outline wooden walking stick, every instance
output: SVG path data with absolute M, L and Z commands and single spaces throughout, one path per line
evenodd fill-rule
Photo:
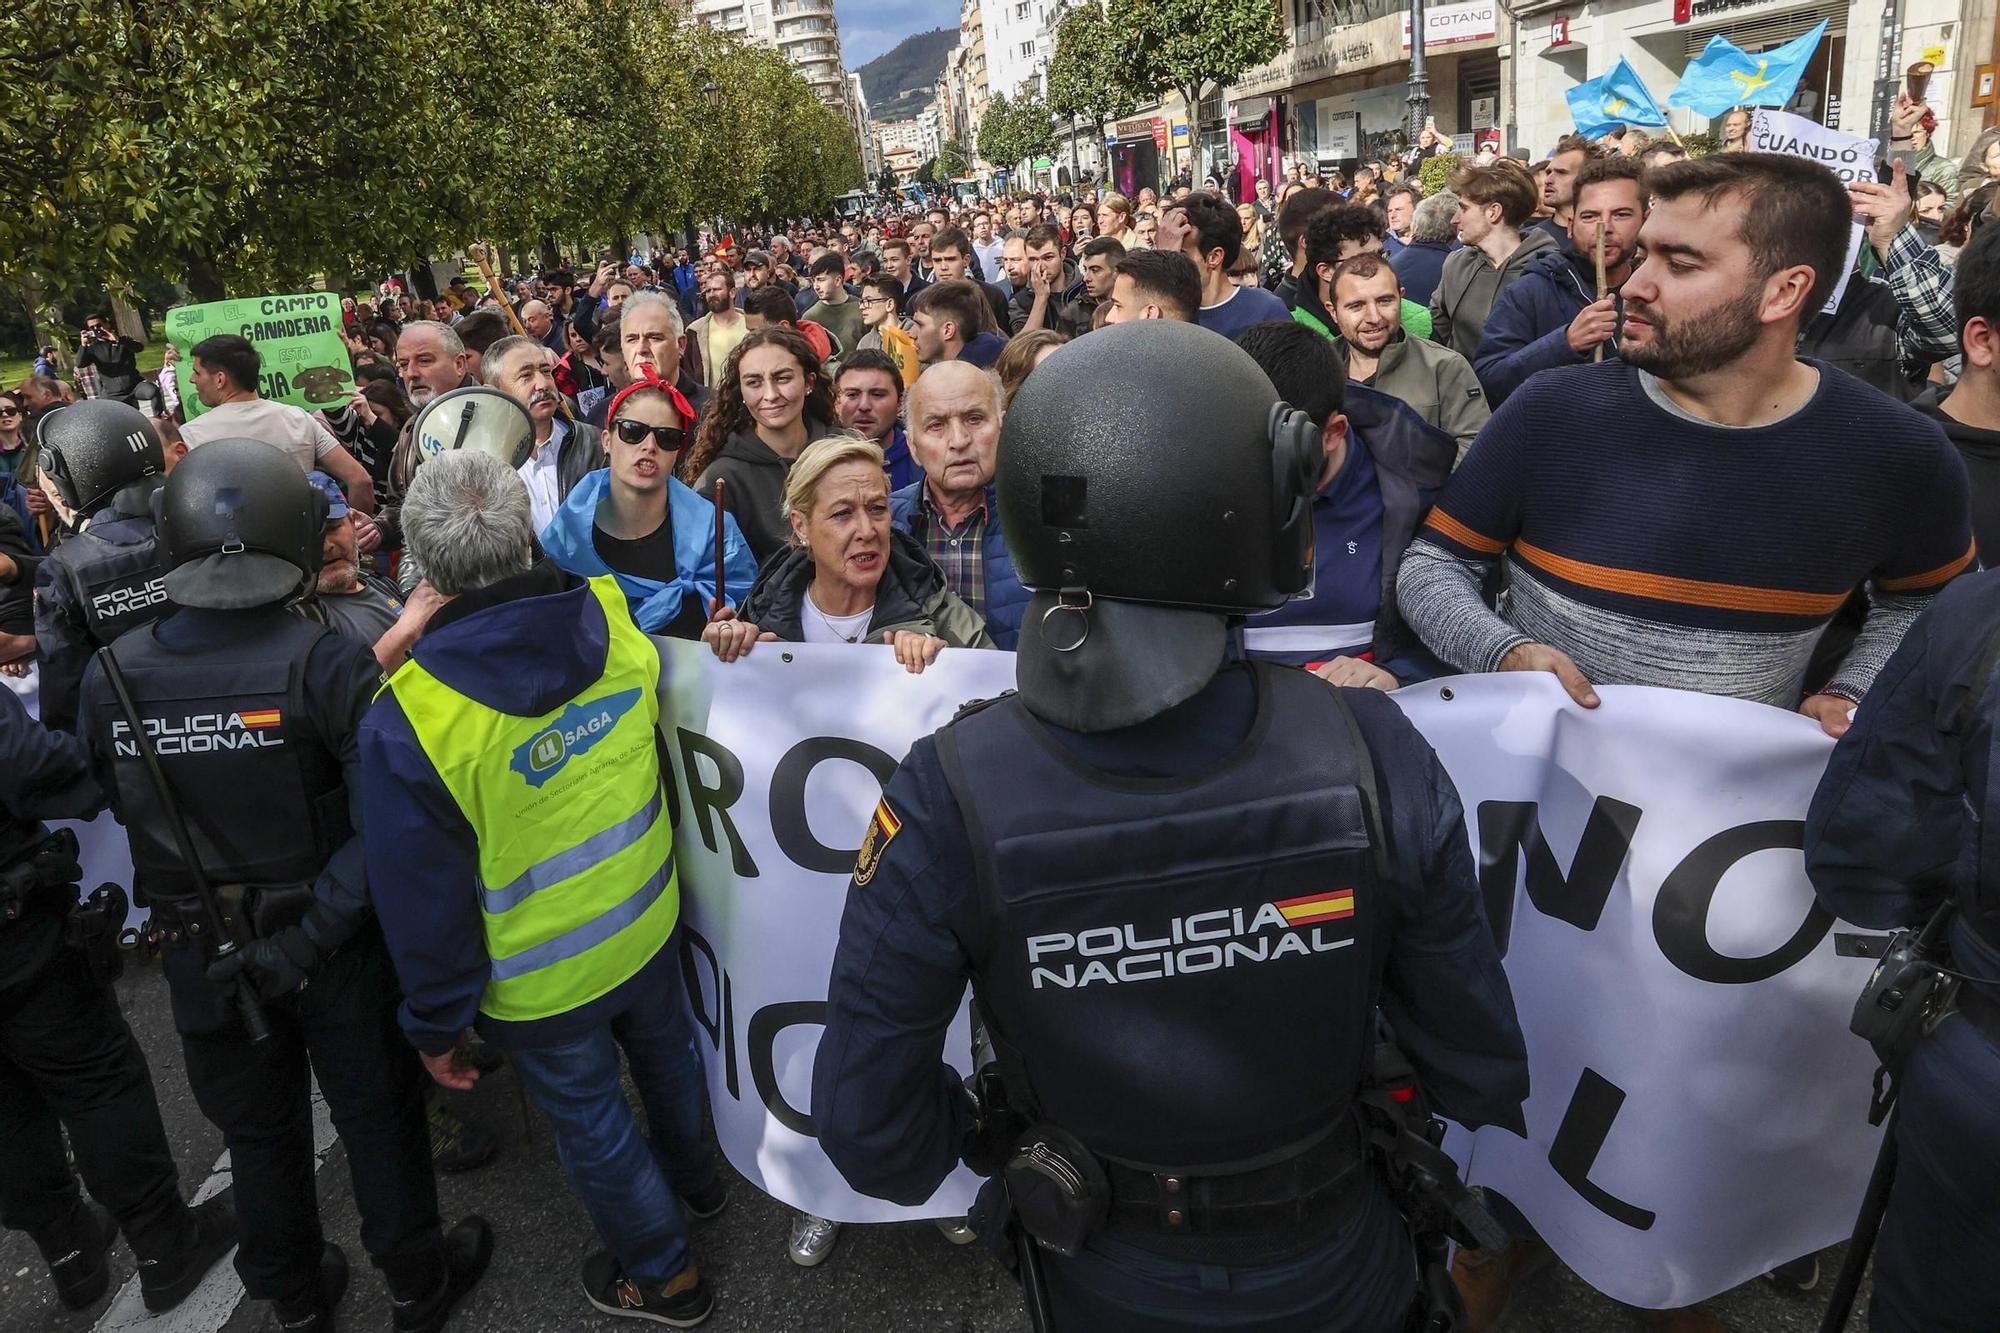
M 513 303 L 499 283 L 491 264 L 486 247 L 480 243 L 475 243 L 467 248 L 489 290 L 498 298 L 499 304 L 515 334 L 535 341 L 525 328 Z M 566 398 L 558 390 L 558 405 L 566 421 L 574 424 L 575 418 L 571 412 Z
M 724 553 L 727 520 L 725 507 L 726 479 L 717 477 L 714 488 L 715 530 L 714 542 L 715 566 L 716 612 L 720 611 L 726 603 L 726 579 Z
M 1594 252 L 1595 263 L 1596 295 L 1598 300 L 1604 299 L 1607 294 L 1607 286 L 1604 249 L 1605 243 L 1605 223 L 1601 218 L 1597 224 Z M 1599 341 L 1593 351 L 1593 362 L 1601 362 L 1604 354 L 1603 342 Z

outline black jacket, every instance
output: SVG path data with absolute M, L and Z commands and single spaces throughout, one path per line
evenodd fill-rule
M 954 647 L 993 647 L 979 615 L 948 590 L 944 575 L 915 538 L 901 529 L 892 528 L 888 559 L 880 581 L 864 642 L 879 643 L 893 630 L 914 630 L 938 636 Z M 808 550 L 791 547 L 765 562 L 739 613 L 742 618 L 788 642 L 804 642 L 804 603 L 816 570 Z
M 2000 566 L 2000 431 L 1966 425 L 1944 412 L 1942 405 L 1949 392 L 1942 386 L 1931 386 L 1910 405 L 1937 421 L 1963 459 L 1968 474 L 1972 526 L 1981 568 Z
M 1406 663 L 1406 669 L 1421 675 L 1451 675 L 1450 670 L 1430 655 L 1403 619 L 1394 586 L 1403 555 L 1458 458 L 1456 438 L 1432 426 L 1400 399 L 1351 381 L 1344 392 L 1343 411 L 1364 442 L 1374 463 L 1382 508 L 1382 584 L 1380 605 L 1374 622 L 1373 657 L 1377 664 Z
M 1818 314 L 1802 331 L 1797 346 L 1798 355 L 1830 363 L 1896 399 L 1907 402 L 1917 396 L 1917 387 L 1905 372 L 1898 333 L 1900 313 L 1896 297 L 1884 281 L 1858 273 L 1852 276 L 1835 312 Z

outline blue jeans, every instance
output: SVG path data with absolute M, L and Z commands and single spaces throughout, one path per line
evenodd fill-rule
M 677 937 L 666 945 L 670 966 L 649 966 L 644 993 L 603 1025 L 566 1044 L 513 1051 L 510 1055 L 532 1101 L 550 1118 L 562 1167 L 602 1238 L 627 1275 L 647 1287 L 661 1287 L 689 1265 L 688 1225 L 676 1193 L 704 1188 L 715 1174 L 701 1131 L 705 1080 L 681 976 Z M 649 1145 L 623 1092 L 619 1049 L 623 1048 L 652 1133 Z

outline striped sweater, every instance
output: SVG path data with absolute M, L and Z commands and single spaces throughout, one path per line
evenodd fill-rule
M 1859 700 L 1925 602 L 1973 562 L 1964 467 L 1936 424 L 1838 370 L 1815 362 L 1821 383 L 1806 404 L 1781 422 L 1731 429 L 1693 420 L 1671 409 L 1635 367 L 1613 363 L 1545 370 L 1503 404 L 1445 488 L 1400 566 L 1398 597 L 1405 616 L 1434 654 L 1464 671 L 1491 671 L 1515 645 L 1538 641 L 1563 651 L 1596 683 L 1655 685 L 1744 698 L 1792 709 L 1805 693 L 1829 690 Z M 1829 681 L 1804 679 L 1819 635 L 1850 594 L 1865 586 L 1871 609 L 1858 638 Z M 1499 614 L 1487 607 L 1481 588 L 1497 565 L 1504 572 Z

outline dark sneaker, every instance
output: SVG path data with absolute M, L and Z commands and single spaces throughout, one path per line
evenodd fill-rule
M 428 1126 L 433 1164 L 440 1172 L 459 1173 L 485 1165 L 497 1155 L 499 1145 L 491 1135 L 462 1119 L 440 1101 L 433 1101 L 428 1108 Z
M 439 1333 L 457 1303 L 477 1283 L 489 1264 L 494 1244 L 492 1230 L 484 1218 L 470 1214 L 444 1235 L 443 1242 L 445 1270 L 437 1290 L 427 1296 L 406 1301 L 392 1297 L 393 1318 L 392 1325 L 395 1333 Z
M 315 1291 L 301 1301 L 274 1303 L 275 1326 L 282 1333 L 334 1333 L 335 1311 L 349 1283 L 349 1266 L 343 1251 L 336 1245 L 327 1242 L 322 1252 Z
M 105 1254 L 118 1235 L 118 1225 L 107 1211 L 91 1201 L 79 1198 L 69 1218 L 34 1238 L 46 1262 L 59 1298 L 68 1309 L 81 1310 L 97 1302 L 109 1288 L 109 1269 Z
M 1800 1294 L 1812 1291 L 1818 1284 L 1821 1274 L 1820 1264 L 1817 1255 L 1809 1255 L 1777 1266 L 1764 1275 L 1767 1281 L 1781 1290 Z
M 192 1293 L 213 1266 L 236 1246 L 239 1226 L 233 1203 L 233 1191 L 225 1190 L 190 1210 L 195 1226 L 194 1238 L 182 1251 L 156 1260 L 141 1260 L 138 1265 L 143 1303 L 149 1312 L 157 1314 L 174 1309 Z
M 713 1312 L 714 1298 L 692 1263 L 660 1289 L 647 1290 L 625 1275 L 609 1251 L 598 1251 L 587 1257 L 582 1266 L 582 1283 L 588 1299 L 595 1308 L 607 1314 L 648 1320 L 679 1329 L 698 1326 Z
M 729 1199 L 729 1188 L 721 1172 L 717 1172 L 708 1184 L 694 1191 L 684 1193 L 679 1196 L 682 1209 L 693 1219 L 699 1221 L 711 1220 L 725 1209 Z

